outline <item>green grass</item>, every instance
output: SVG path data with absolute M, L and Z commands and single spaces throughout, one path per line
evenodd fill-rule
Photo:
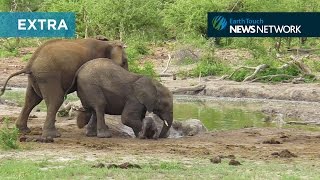
M 10 57 L 14 57 L 18 55 L 18 51 L 16 50 L 9 51 L 5 49 L 2 49 L 1 47 L 0 52 L 0 58 Z
M 1 126 L 0 127 L 0 146 L 1 148 L 6 150 L 13 149 L 17 149 L 19 148 L 18 141 L 19 131 L 16 127 L 10 128 L 9 125 L 10 119 L 8 118 L 4 118 L 4 120 Z
M 156 163 L 138 163 L 143 169 L 117 169 L 97 168 L 92 168 L 93 162 L 74 161 L 64 162 L 54 162 L 47 159 L 39 161 L 8 159 L 2 159 L 0 162 L 0 179 L 109 179 L 191 179 L 273 179 L 320 179 L 320 174 L 316 165 L 312 162 L 303 163 L 295 162 L 291 162 L 287 164 L 275 161 L 271 163 L 265 162 L 241 161 L 243 165 L 239 166 L 229 166 L 227 160 L 223 160 L 222 164 L 212 164 L 207 160 L 194 160 L 185 164 L 175 161 L 159 161 Z

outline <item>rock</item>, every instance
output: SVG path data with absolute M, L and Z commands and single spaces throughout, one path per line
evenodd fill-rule
M 283 144 L 279 141 L 278 141 L 273 138 L 272 139 L 263 141 L 262 143 L 265 144 Z
M 201 121 L 197 119 L 188 119 L 190 120 L 182 121 L 174 121 L 172 124 L 172 129 L 173 129 L 179 133 L 182 135 L 180 136 L 192 136 L 205 132 L 207 132 L 207 130 Z
M 284 158 L 298 157 L 297 156 L 297 155 L 293 153 L 286 149 L 284 150 L 283 150 L 279 153 L 279 157 Z
M 19 139 L 19 142 L 26 142 L 27 141 L 27 137 L 23 135 L 23 137 L 22 135 Z
M 217 157 L 211 158 L 210 161 L 211 162 L 215 164 L 221 163 L 221 159 L 218 155 Z
M 188 64 L 197 62 L 201 57 L 202 54 L 200 49 L 196 49 L 191 47 L 187 47 L 180 49 L 173 53 L 172 58 L 173 58 L 173 62 L 177 64 Z
M 123 163 L 119 165 L 114 164 L 110 164 L 106 167 L 109 169 L 112 168 L 116 168 L 125 169 L 134 168 L 141 169 L 141 168 L 140 166 L 136 164 L 132 164 L 128 162 L 124 162 L 126 163 Z
M 65 102 L 61 108 L 60 108 L 58 112 L 58 116 L 63 117 L 70 117 L 67 119 L 71 119 L 73 118 L 77 115 L 77 111 L 82 110 L 82 105 L 80 100 L 77 101 Z
M 106 166 L 102 163 L 98 163 L 98 164 L 91 166 L 91 168 L 104 168 Z
M 38 118 L 38 116 L 34 115 L 30 115 L 29 118 Z
M 242 164 L 238 161 L 234 159 L 231 159 L 229 163 L 229 165 L 237 166 Z
M 122 169 L 135 168 L 141 169 L 142 168 L 138 165 L 136 164 L 132 164 L 127 162 L 126 163 L 120 164 L 118 167 Z

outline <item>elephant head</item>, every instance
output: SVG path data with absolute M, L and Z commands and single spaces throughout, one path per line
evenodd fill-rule
M 127 70 L 128 70 L 128 61 L 127 56 L 124 49 L 125 49 L 126 46 L 120 42 L 118 41 L 109 41 L 106 43 L 110 43 L 112 48 L 111 50 L 107 48 L 107 53 L 111 53 L 106 56 L 106 57 L 110 57 L 114 62 L 122 67 Z
M 172 124 L 173 118 L 173 100 L 172 93 L 164 86 L 157 81 L 144 77 L 142 77 L 134 83 L 134 94 L 135 96 L 141 104 L 145 105 L 146 108 L 148 112 L 152 112 L 157 115 L 163 120 L 163 124 L 162 129 L 159 135 L 159 138 L 164 138 L 168 136 L 168 132 Z

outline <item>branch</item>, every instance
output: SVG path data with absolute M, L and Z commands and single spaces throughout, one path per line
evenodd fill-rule
M 168 59 L 165 69 L 159 74 L 164 74 L 167 70 L 171 61 L 171 56 L 172 55 L 168 54 L 168 58 L 170 59 Z
M 229 79 L 238 71 L 241 69 L 245 69 L 254 70 L 254 72 L 250 75 L 246 77 L 243 81 L 243 82 L 252 80 L 252 79 L 256 77 L 256 76 L 259 72 L 264 70 L 269 67 L 269 66 L 265 64 L 261 64 L 263 65 L 260 65 L 256 67 L 254 67 L 242 66 L 236 69 L 228 78 Z
M 178 93 L 190 91 L 197 92 L 204 90 L 206 86 L 205 84 L 197 84 L 199 85 L 189 87 L 185 87 L 177 88 L 177 89 L 170 91 L 173 93 Z
M 255 67 L 241 66 L 242 67 L 238 67 L 238 68 L 234 70 L 234 72 L 227 77 L 229 79 L 238 71 L 241 69 L 244 69 L 255 70 Z
M 269 67 L 269 66 L 265 64 L 261 64 L 263 65 L 260 65 L 256 67 L 254 72 L 252 72 L 254 73 L 246 77 L 243 81 L 244 82 L 251 80 L 256 77 L 256 76 L 259 72 L 264 70 Z
M 299 76 L 295 76 L 284 74 L 275 74 L 277 75 L 272 75 L 262 76 L 254 79 L 249 82 L 256 82 L 258 80 L 269 78 L 269 80 L 270 80 L 277 77 L 292 78 L 298 77 Z

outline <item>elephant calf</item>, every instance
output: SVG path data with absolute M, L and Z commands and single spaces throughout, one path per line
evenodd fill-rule
M 144 119 L 146 111 L 152 112 L 160 117 L 163 121 L 163 126 L 158 138 L 163 138 L 168 136 L 168 132 L 171 126 L 173 119 L 173 102 L 171 92 L 164 86 L 157 81 L 146 77 L 129 72 L 105 58 L 99 58 L 90 61 L 81 66 L 77 72 L 74 82 L 77 84 L 77 94 L 80 99 L 83 106 L 84 110 L 79 113 L 79 118 L 77 118 L 77 123 L 80 128 L 88 124 L 86 136 L 111 137 L 111 133 L 108 127 L 105 123 L 104 116 L 105 114 L 116 115 L 121 115 L 121 120 L 123 124 L 132 128 L 137 138 L 142 127 L 142 120 Z
M 158 130 L 156 125 L 152 117 L 145 117 L 142 122 L 142 129 L 139 133 L 139 138 L 142 139 L 152 139 L 150 138 L 154 139 L 157 139 L 158 137 Z

